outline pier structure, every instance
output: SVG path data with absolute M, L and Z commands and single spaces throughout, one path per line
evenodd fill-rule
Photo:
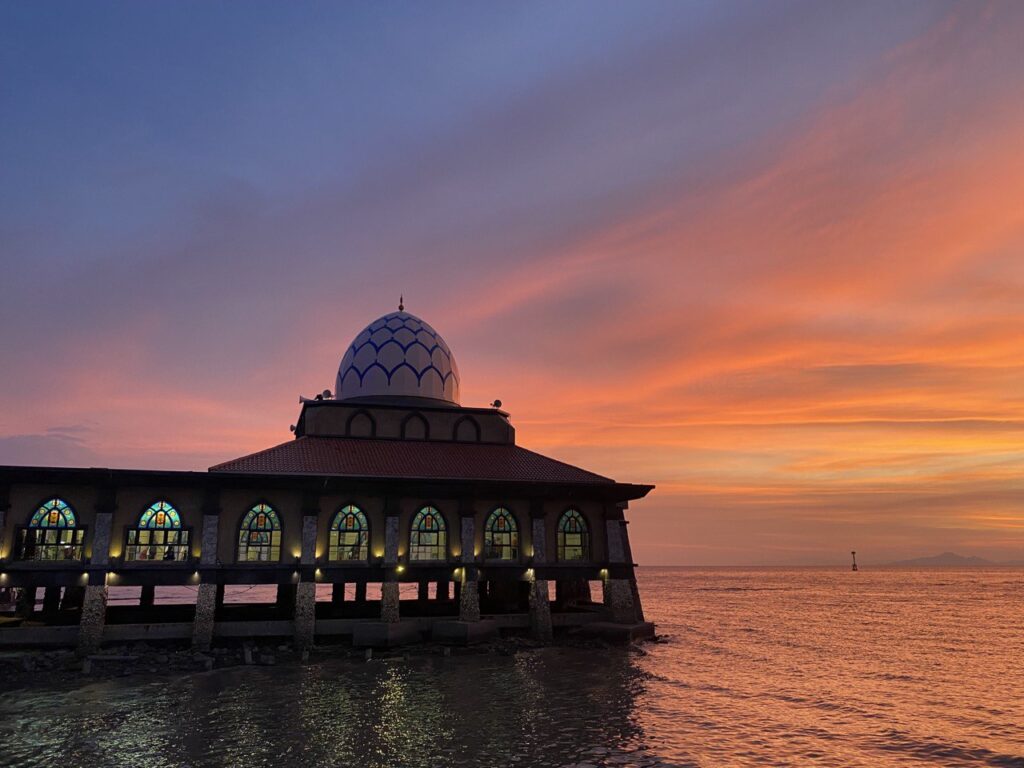
M 622 483 L 518 447 L 509 414 L 496 402 L 486 408 L 460 405 L 458 367 L 444 340 L 426 323 L 401 309 L 377 319 L 355 337 L 339 367 L 335 391 L 302 401 L 291 441 L 196 472 L 46 467 L 0 467 L 0 590 L 18 597 L 13 610 L 0 615 L 0 646 L 72 645 L 89 655 L 105 644 L 132 641 L 188 641 L 200 652 L 218 642 L 263 637 L 290 637 L 299 649 L 337 639 L 367 646 L 391 646 L 431 637 L 441 642 L 472 643 L 505 632 L 524 632 L 544 642 L 560 631 L 577 630 L 625 640 L 653 635 L 653 625 L 644 621 L 625 515 L 629 502 L 644 497 L 653 486 Z M 273 602 L 245 603 L 242 591 L 260 585 L 273 591 Z M 155 599 L 170 586 L 176 595 L 195 596 L 175 605 Z M 114 588 L 132 601 L 107 602 Z

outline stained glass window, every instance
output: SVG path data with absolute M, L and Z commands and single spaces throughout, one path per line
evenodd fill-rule
M 190 555 L 190 531 L 182 528 L 179 512 L 168 501 L 157 501 L 144 510 L 136 527 L 128 529 L 124 561 L 186 561 Z
M 444 519 L 436 508 L 428 506 L 419 510 L 412 522 L 410 536 L 409 559 L 416 561 L 447 560 L 447 542 L 446 527 Z
M 75 512 L 67 502 L 58 498 L 52 498 L 41 505 L 32 516 L 28 526 L 19 530 L 16 546 L 17 558 L 24 560 L 79 560 L 83 558 L 84 529 L 78 528 Z
M 500 507 L 491 512 L 485 524 L 484 531 L 484 550 L 486 559 L 501 560 L 518 560 L 519 556 L 518 527 L 515 519 L 508 510 Z
M 557 534 L 557 560 L 564 561 L 589 560 L 590 556 L 589 547 L 589 533 L 586 521 L 577 510 L 571 509 L 565 512 L 559 520 Z
M 137 527 L 141 529 L 156 529 L 160 528 L 173 529 L 181 529 L 180 517 L 176 509 L 166 501 L 157 501 L 143 512 Z
M 367 560 L 368 556 L 369 529 L 367 519 L 363 512 L 355 505 L 346 505 L 340 509 L 333 519 L 329 534 L 329 560 L 336 561 L 360 561 Z
M 276 562 L 280 560 L 281 540 L 281 524 L 276 511 L 267 503 L 258 503 L 247 512 L 240 525 L 238 544 L 238 562 Z

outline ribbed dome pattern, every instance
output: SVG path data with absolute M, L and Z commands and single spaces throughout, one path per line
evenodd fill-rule
M 336 381 L 335 398 L 340 400 L 361 397 L 426 397 L 459 404 L 459 374 L 455 359 L 442 337 L 426 322 L 404 310 L 385 315 L 371 323 L 357 335 L 348 348 L 340 364 Z

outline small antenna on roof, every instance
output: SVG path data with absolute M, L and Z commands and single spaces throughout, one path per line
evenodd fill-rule
M 399 311 L 404 311 L 404 297 L 401 293 L 400 296 L 400 300 L 398 308 Z

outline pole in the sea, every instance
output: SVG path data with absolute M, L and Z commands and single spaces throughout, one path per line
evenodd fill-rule
M 856 551 L 851 551 L 852 559 L 853 557 L 852 567 L 852 571 L 858 571 L 858 566 L 856 560 Z

